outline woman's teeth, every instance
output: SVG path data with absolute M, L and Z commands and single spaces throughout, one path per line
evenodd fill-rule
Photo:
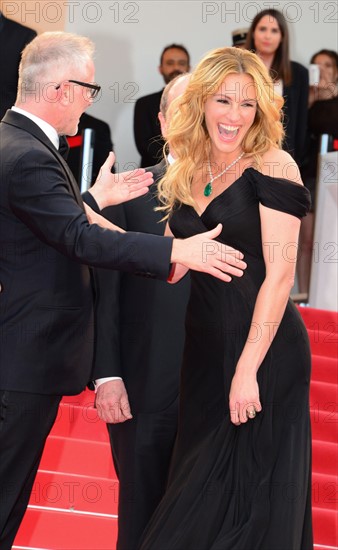
M 230 137 L 235 138 L 239 131 L 239 127 L 236 127 L 227 125 L 227 126 L 219 124 L 218 126 L 219 132 L 222 135 L 228 137 Z

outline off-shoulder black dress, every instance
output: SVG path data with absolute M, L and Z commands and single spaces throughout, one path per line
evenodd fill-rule
M 192 207 L 184 205 L 175 212 L 170 224 L 175 236 L 184 238 L 213 228 L 220 222 L 224 225 L 220 240 L 242 251 L 248 266 L 244 276 L 225 283 L 208 275 L 196 272 L 191 273 L 192 286 L 186 321 L 186 341 L 181 380 L 179 428 L 167 490 L 143 537 L 142 550 L 312 550 L 311 491 L 311 443 L 309 409 L 309 391 L 311 360 L 307 333 L 298 312 L 290 300 L 287 305 L 284 316 L 271 346 L 257 373 L 263 410 L 255 419 L 237 427 L 230 422 L 228 399 L 230 387 L 236 364 L 247 338 L 257 294 L 265 276 L 265 266 L 262 249 L 259 204 L 301 218 L 309 210 L 309 193 L 304 187 L 288 180 L 266 176 L 249 167 L 234 183 L 212 201 L 200 217 Z

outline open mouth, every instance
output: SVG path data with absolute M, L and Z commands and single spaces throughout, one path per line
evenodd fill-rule
M 226 138 L 229 139 L 233 139 L 237 136 L 239 131 L 239 127 L 235 126 L 226 125 L 218 124 L 218 129 L 221 136 Z

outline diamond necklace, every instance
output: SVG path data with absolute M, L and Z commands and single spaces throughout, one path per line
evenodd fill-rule
M 206 185 L 204 189 L 204 196 L 208 197 L 212 194 L 213 190 L 213 189 L 212 185 L 214 181 L 222 176 L 242 158 L 244 154 L 244 152 L 241 153 L 241 154 L 221 172 L 216 176 L 213 177 L 212 174 L 211 168 L 210 157 L 208 160 L 208 164 L 207 166 L 210 179 L 210 180 Z

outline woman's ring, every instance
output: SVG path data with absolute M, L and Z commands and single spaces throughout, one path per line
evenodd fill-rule
M 256 410 L 254 408 L 253 410 L 247 411 L 247 417 L 251 419 L 255 418 L 256 414 Z

